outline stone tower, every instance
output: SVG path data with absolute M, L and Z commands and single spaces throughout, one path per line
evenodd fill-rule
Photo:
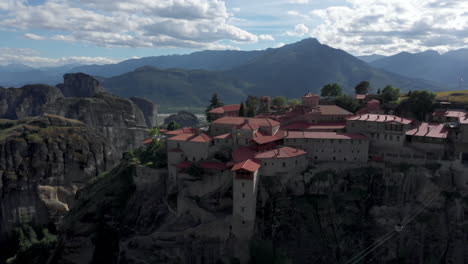
M 270 97 L 268 96 L 262 96 L 260 99 L 260 105 L 259 112 L 261 113 L 265 113 L 270 111 Z

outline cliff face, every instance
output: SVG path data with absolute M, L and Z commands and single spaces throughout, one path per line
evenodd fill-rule
M 186 263 L 192 261 L 199 263 L 230 263 L 235 258 L 240 258 L 243 263 L 249 256 L 254 263 L 345 263 L 373 243 L 390 237 L 378 247 L 363 258 L 367 262 L 375 261 L 379 263 L 466 263 L 466 238 L 468 234 L 464 213 L 468 207 L 466 191 L 455 179 L 464 179 L 464 171 L 421 167 L 409 168 L 351 168 L 335 171 L 324 168 L 317 168 L 286 182 L 280 178 L 263 178 L 260 184 L 257 212 L 256 231 L 251 241 L 239 241 L 229 232 L 232 190 L 229 183 L 218 180 L 216 184 L 205 175 L 197 179 L 188 179 L 180 186 L 178 194 L 171 194 L 165 183 L 166 172 L 153 170 L 126 164 L 80 192 L 78 205 L 67 217 L 52 263 L 98 263 L 104 259 L 109 263 Z M 186 210 L 179 214 L 173 212 L 177 200 L 178 205 L 184 204 Z M 405 225 L 400 231 L 394 231 L 397 224 Z M 94 240 L 88 238 L 94 233 Z M 110 237 L 114 243 L 108 243 Z
M 155 104 L 148 100 L 143 98 L 135 97 L 131 97 L 130 100 L 140 108 L 145 116 L 146 124 L 149 128 L 152 128 L 158 125 L 158 114 L 157 109 Z
M 0 118 L 11 119 L 18 119 L 30 116 L 42 115 L 44 105 L 55 101 L 64 96 L 58 88 L 46 85 L 27 85 L 21 88 L 12 88 L 8 89 L 0 87 Z
M 94 97 L 97 93 L 104 92 L 104 88 L 101 86 L 100 82 L 91 76 L 83 73 L 75 73 L 71 74 L 64 74 L 64 83 L 59 85 L 58 86 L 63 93 L 65 97 Z
M 0 190 L 1 194 L 0 207 L 0 236 L 2 240 L 6 239 L 18 222 L 33 220 L 33 224 L 42 225 L 59 223 L 63 215 L 74 206 L 74 196 L 76 191 L 92 178 L 109 169 L 115 164 L 116 154 L 108 140 L 80 122 L 61 117 L 49 115 L 13 121 L 9 120 L 2 120 L 0 134 Z
M 157 124 L 157 112 L 155 104 L 142 98 L 127 99 L 111 95 L 106 93 L 102 93 L 103 89 L 97 80 L 86 74 L 80 73 L 76 74 L 65 74 L 64 79 L 64 84 L 59 85 L 59 88 L 43 85 L 30 85 L 20 88 L 0 89 L 0 118 L 11 119 L 17 119 L 32 116 L 39 116 L 43 114 L 51 114 L 79 120 L 88 126 L 95 129 L 110 140 L 116 151 L 120 153 L 139 147 L 146 136 L 145 129 L 151 128 Z
M 129 100 L 105 93 L 101 93 L 91 98 L 62 98 L 44 106 L 45 113 L 63 116 L 67 118 L 76 119 L 99 132 L 108 139 L 115 149 L 119 154 L 129 150 L 138 148 L 141 145 L 147 134 L 146 132 L 147 126 L 145 117 L 140 108 Z

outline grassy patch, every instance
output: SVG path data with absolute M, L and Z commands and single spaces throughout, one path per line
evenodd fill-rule
M 460 91 L 451 91 L 437 92 L 436 95 L 436 100 L 441 100 L 453 102 L 468 103 L 468 90 L 462 90 Z

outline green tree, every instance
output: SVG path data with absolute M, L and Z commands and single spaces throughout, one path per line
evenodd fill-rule
M 355 88 L 355 93 L 358 94 L 368 94 L 368 93 L 370 89 L 370 83 L 366 81 L 361 81 Z
M 255 96 L 249 95 L 245 103 L 247 109 L 246 114 L 247 117 L 255 117 L 256 113 L 259 103 L 259 98 Z
M 287 101 L 287 105 L 292 106 L 298 105 L 302 103 L 301 102 L 299 99 L 290 99 Z
M 151 137 L 158 136 L 160 133 L 159 128 L 155 127 L 151 128 L 153 129 L 148 129 L 147 132 L 150 138 Z
M 340 107 L 344 109 L 353 113 L 357 111 L 359 107 L 359 104 L 357 100 L 353 97 L 347 95 L 343 95 L 335 98 L 335 104 Z
M 172 121 L 168 124 L 167 129 L 167 130 L 171 131 L 176 130 L 180 128 L 180 126 L 176 121 Z
M 381 95 L 381 89 L 379 88 L 377 92 L 377 95 Z
M 412 91 L 410 91 L 412 90 L 408 91 L 407 95 L 409 98 L 412 94 Z
M 386 103 L 396 101 L 399 99 L 400 95 L 400 90 L 399 88 L 395 88 L 390 85 L 387 85 L 382 91 L 382 99 L 383 103 Z
M 210 100 L 210 104 L 207 107 L 205 111 L 205 115 L 208 121 L 212 121 L 212 118 L 210 114 L 209 113 L 212 109 L 217 108 L 223 106 L 224 106 L 224 104 L 220 99 L 217 93 L 214 93 L 211 98 Z
M 244 117 L 246 116 L 244 103 L 243 102 L 240 104 L 239 115 L 240 117 Z
M 427 114 L 428 113 L 432 111 L 434 106 L 436 94 L 429 92 L 427 90 L 423 90 L 419 91 L 413 91 L 406 102 L 408 104 L 410 111 L 414 114 L 416 118 L 422 121 L 424 121 Z
M 337 83 L 332 83 L 334 84 L 328 84 L 324 86 L 321 90 L 321 96 L 328 97 L 335 97 L 340 96 L 343 94 L 342 89 Z
M 272 105 L 277 107 L 281 107 L 285 106 L 287 101 L 285 97 L 281 96 L 277 96 L 272 99 Z
M 165 141 L 152 140 L 154 141 L 145 147 L 140 148 L 137 153 L 138 159 L 140 163 L 153 168 L 163 168 L 167 166 L 167 160 L 166 145 Z

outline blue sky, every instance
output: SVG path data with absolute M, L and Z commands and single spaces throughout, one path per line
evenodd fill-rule
M 310 37 L 317 38 L 320 42 L 356 55 L 381 54 L 390 55 L 403 51 L 416 52 L 432 49 L 441 52 L 467 47 L 468 40 L 468 1 L 462 0 L 344 0 L 206 0 L 0 0 L 0 64 L 21 63 L 33 66 L 53 66 L 71 63 L 111 63 L 130 58 L 192 52 L 207 49 L 230 49 L 249 50 L 276 47 Z

